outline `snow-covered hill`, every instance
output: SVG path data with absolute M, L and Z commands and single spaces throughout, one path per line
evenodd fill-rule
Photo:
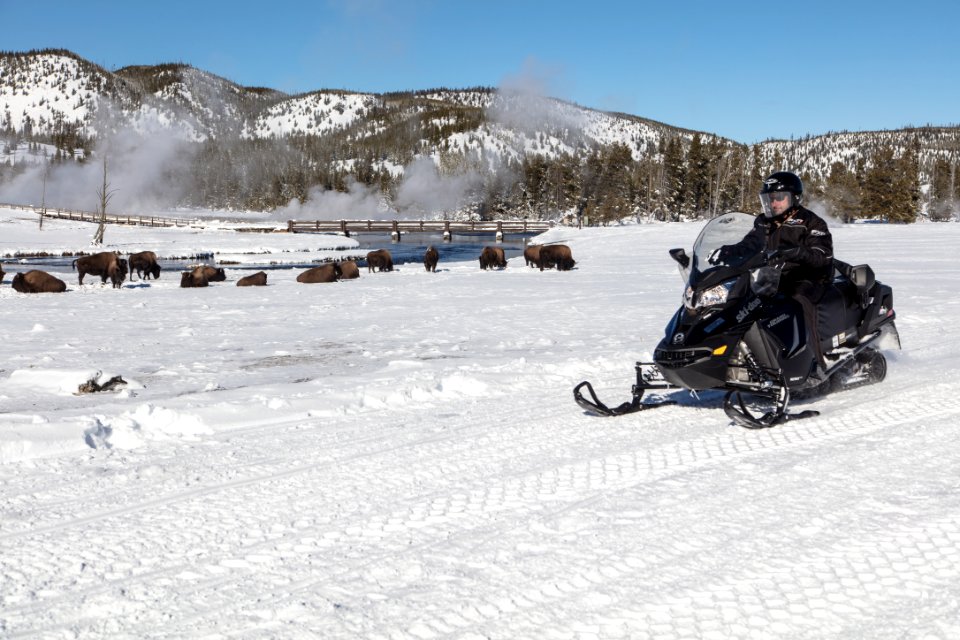
M 679 639 L 914 638 L 945 640 L 960 636 L 960 365 L 960 312 L 955 293 L 960 224 L 833 225 L 836 253 L 852 263 L 869 261 L 880 280 L 892 285 L 903 351 L 890 353 L 887 380 L 797 407 L 815 406 L 823 415 L 758 432 L 731 426 L 715 393 L 671 393 L 680 405 L 614 419 L 587 417 L 571 400 L 572 385 L 589 378 L 609 402 L 628 398 L 635 359 L 647 359 L 681 299 L 682 285 L 667 249 L 692 246 L 700 225 L 679 223 L 554 230 L 544 239 L 567 242 L 579 263 L 574 271 L 538 271 L 513 258 L 504 271 L 481 272 L 475 263 L 442 260 L 435 275 L 415 264 L 330 285 L 299 285 L 292 270 L 270 270 L 267 288 L 234 287 L 243 269 L 227 266 L 227 280 L 205 289 L 179 289 L 176 273 L 114 289 L 65 277 L 70 289 L 62 294 L 23 295 L 10 289 L 10 273 L 28 265 L 6 263 L 0 294 L 0 637 L 629 638 Z M 175 255 L 184 244 L 215 250 L 274 242 L 274 238 L 222 231 L 110 229 L 111 248 Z M 0 251 L 91 234 L 92 226 L 49 219 L 40 232 L 33 214 L 0 209 Z M 76 395 L 77 387 L 98 372 L 130 382 L 114 392 Z

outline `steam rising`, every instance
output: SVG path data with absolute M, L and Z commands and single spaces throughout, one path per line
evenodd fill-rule
M 108 191 L 112 194 L 107 212 L 138 214 L 173 207 L 183 195 L 186 185 L 176 177 L 177 169 L 189 165 L 191 145 L 185 142 L 183 132 L 172 130 L 156 120 L 139 121 L 139 130 L 129 126 L 101 136 L 91 156 L 83 164 L 70 161 L 60 164 L 51 164 L 44 198 L 43 175 L 46 163 L 36 164 L 11 181 L 0 185 L 0 200 L 10 202 L 86 211 L 97 211 L 99 207 L 97 192 L 103 184 L 103 157 L 107 160 Z M 99 131 L 109 131 L 106 126 Z

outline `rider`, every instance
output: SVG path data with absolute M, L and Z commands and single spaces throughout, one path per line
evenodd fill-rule
M 803 186 L 799 177 L 791 172 L 777 171 L 764 180 L 760 195 L 763 215 L 757 216 L 752 230 L 740 243 L 723 247 L 709 257 L 709 262 L 714 263 L 727 260 L 734 255 L 754 255 L 761 251 L 767 251 L 773 261 L 782 264 L 779 291 L 796 299 L 802 306 L 819 364 L 825 368 L 820 346 L 816 307 L 833 275 L 833 254 L 832 237 L 825 221 L 815 213 L 802 206 Z

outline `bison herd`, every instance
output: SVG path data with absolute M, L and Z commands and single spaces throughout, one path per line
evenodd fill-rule
M 128 275 L 133 282 L 135 274 L 143 280 L 159 278 L 161 269 L 154 251 L 145 251 L 132 254 L 126 259 L 116 252 L 103 252 L 78 258 L 71 264 L 78 274 L 78 282 L 81 286 L 86 275 L 99 276 L 103 285 L 109 279 L 114 288 L 120 288 Z M 560 271 L 571 270 L 576 263 L 568 246 L 560 244 L 529 245 L 523 253 L 527 265 L 541 270 L 554 268 Z M 342 280 L 359 278 L 360 272 L 357 262 L 350 260 L 323 264 L 306 270 L 298 275 L 296 281 L 302 283 L 327 283 Z M 14 275 L 11 285 L 17 292 L 27 293 L 63 292 L 67 288 L 65 282 L 43 271 L 32 270 Z M 226 281 L 226 275 L 223 268 L 200 265 L 181 273 L 180 288 L 208 287 L 210 282 Z M 503 248 L 488 246 L 481 251 L 479 262 L 482 270 L 506 268 L 507 264 Z M 392 255 L 385 249 L 378 249 L 365 255 L 369 272 L 393 271 Z M 261 271 L 237 280 L 237 286 L 266 286 L 267 274 Z M 423 263 L 427 272 L 435 272 L 439 259 L 439 253 L 432 245 L 424 252 Z M 5 274 L 0 267 L 0 282 Z

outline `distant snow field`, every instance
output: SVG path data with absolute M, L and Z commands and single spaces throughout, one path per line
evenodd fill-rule
M 538 272 L 514 257 L 503 271 L 481 271 L 476 261 L 441 260 L 435 275 L 414 264 L 333 284 L 299 285 L 296 269 L 269 271 L 267 287 L 236 288 L 243 271 L 227 265 L 227 280 L 203 289 L 179 289 L 179 274 L 164 270 L 159 280 L 127 281 L 120 290 L 64 272 L 66 293 L 25 295 L 11 289 L 12 273 L 30 267 L 5 259 L 0 308 L 0 637 L 540 638 L 958 638 L 960 633 L 960 309 L 956 293 L 960 224 L 832 225 L 838 258 L 871 264 L 880 280 L 892 286 L 903 351 L 889 353 L 886 381 L 813 401 L 822 416 L 756 432 L 738 428 L 723 414 L 718 393 L 670 393 L 679 405 L 617 418 L 588 417 L 572 401 L 571 387 L 588 378 L 605 401 L 628 400 L 635 360 L 648 359 L 681 298 L 682 284 L 667 249 L 691 246 L 702 225 L 685 223 L 552 230 L 540 240 L 567 242 L 577 261 L 576 270 Z M 187 250 L 263 263 L 294 250 L 314 257 L 335 254 L 336 237 L 109 226 L 104 249 L 181 256 Z M 0 208 L 0 255 L 43 249 L 90 250 L 93 225 L 47 219 L 41 232 L 33 213 Z M 128 383 L 110 391 L 79 394 L 79 385 L 118 376 Z

